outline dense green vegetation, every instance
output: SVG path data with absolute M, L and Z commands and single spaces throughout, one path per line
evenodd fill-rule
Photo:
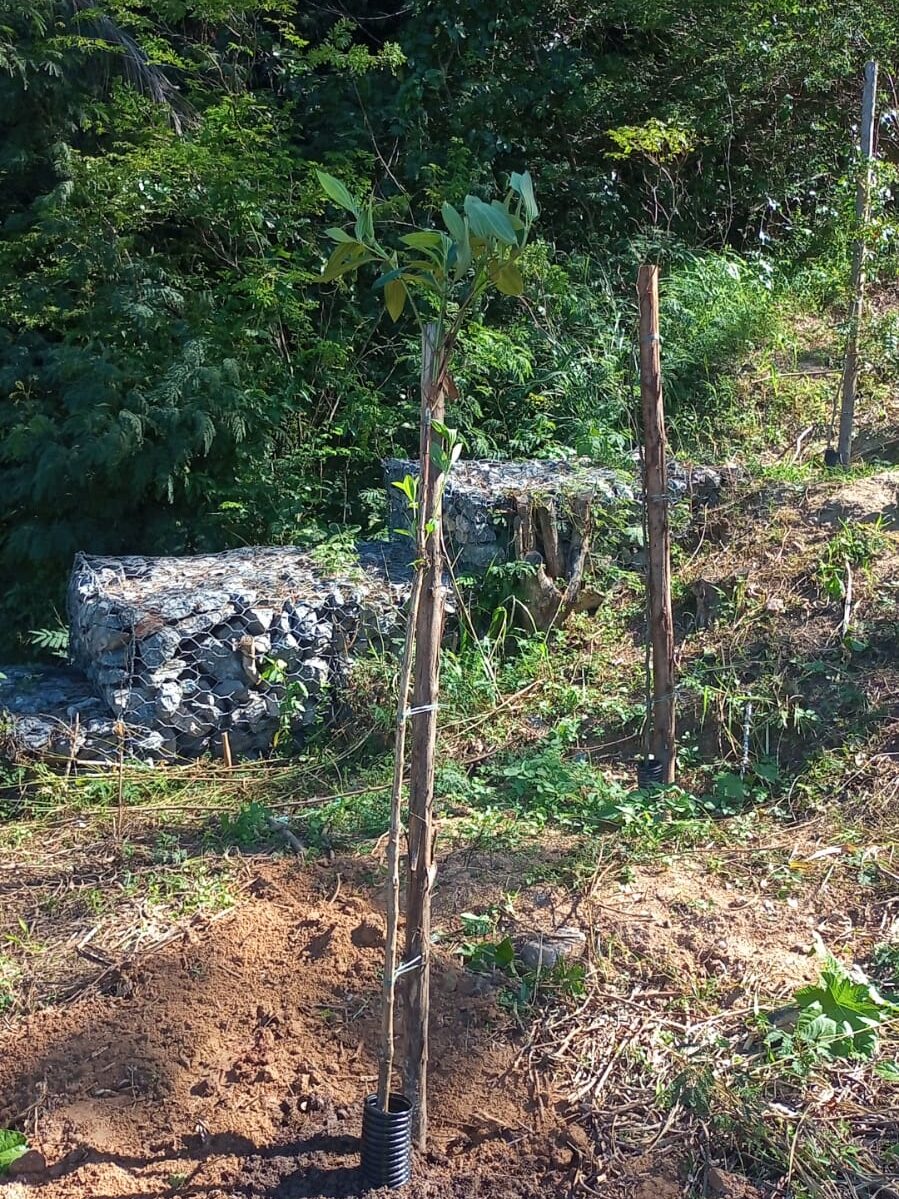
M 316 281 L 329 248 L 322 233 L 331 209 L 314 174 L 322 167 L 362 192 L 372 186 L 402 221 L 411 205 L 419 218 L 469 193 L 501 195 L 510 170 L 531 169 L 541 202 L 540 236 L 522 258 L 528 300 L 496 295 L 460 341 L 456 422 L 474 454 L 538 455 L 571 448 L 613 462 L 631 442 L 634 263 L 648 255 L 666 263 L 666 366 L 675 437 L 690 451 L 714 446 L 747 415 L 734 412 L 735 375 L 751 346 L 773 344 L 784 302 L 828 303 L 843 287 L 854 188 L 850 144 L 862 63 L 874 53 L 888 72 L 899 48 L 899 22 L 888 3 L 655 0 L 530 1 L 515 9 L 466 2 L 307 7 L 284 0 L 33 0 L 0 1 L 0 579 L 0 630 L 15 637 L 47 618 L 75 550 L 180 553 L 245 541 L 321 541 L 335 522 L 367 528 L 378 521 L 379 456 L 414 444 L 416 349 L 412 323 L 390 324 L 367 276 L 323 287 Z M 874 237 L 886 270 L 892 245 L 890 168 L 884 164 Z M 889 112 L 879 124 L 882 159 L 896 156 L 895 120 Z

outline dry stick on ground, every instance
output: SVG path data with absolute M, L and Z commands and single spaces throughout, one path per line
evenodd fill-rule
M 845 578 L 844 607 L 840 630 L 840 637 L 843 641 L 848 634 L 851 621 L 853 602 L 853 577 L 850 563 L 847 556 L 844 561 L 846 580 Z
M 440 648 L 444 614 L 440 452 L 442 440 L 433 425 L 444 422 L 446 347 L 438 347 L 438 325 L 432 321 L 423 330 L 419 503 L 423 510 L 425 537 L 422 558 L 423 587 L 418 610 L 414 672 L 408 842 L 408 881 L 405 952 L 409 969 L 405 991 L 405 1094 L 413 1105 L 413 1136 L 419 1148 L 424 1148 L 427 1132 L 427 1077 L 431 933 L 431 893 L 435 868 L 433 861 L 434 841 L 433 797 L 435 769 Z
M 648 537 L 647 576 L 653 667 L 652 707 L 652 750 L 657 760 L 662 760 L 664 782 L 673 783 L 675 772 L 674 638 L 670 580 L 670 539 L 665 448 L 666 443 L 661 378 L 657 266 L 643 265 L 639 267 L 637 287 L 640 313 L 640 370 L 644 433 L 644 496 Z
M 866 63 L 860 138 L 862 165 L 856 194 L 856 214 L 857 228 L 853 256 L 848 340 L 841 387 L 842 394 L 838 446 L 839 461 L 844 466 L 850 466 L 853 426 L 859 369 L 858 344 L 864 304 L 866 244 L 865 235 L 870 216 L 870 196 L 874 150 L 874 118 L 878 68 L 875 60 Z

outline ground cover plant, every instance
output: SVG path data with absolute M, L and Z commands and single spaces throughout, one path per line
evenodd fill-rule
M 385 536 L 380 458 L 417 447 L 420 343 L 402 318 L 443 273 L 465 288 L 472 232 L 496 251 L 464 323 L 452 294 L 437 306 L 454 333 L 452 446 L 469 457 L 581 457 L 632 476 L 638 435 L 634 279 L 639 262 L 661 263 L 662 357 L 671 449 L 681 463 L 730 466 L 716 503 L 685 502 L 673 510 L 679 766 L 674 786 L 637 787 L 646 720 L 644 530 L 635 509 L 611 510 L 595 528 L 586 572 L 601 602 L 542 633 L 523 611 L 520 561 L 454 580 L 455 616 L 443 649 L 435 789 L 439 828 L 432 945 L 431 1126 L 409 1196 L 797 1199 L 896 1199 L 899 1194 L 899 697 L 895 198 L 896 120 L 887 100 L 880 114 L 855 462 L 846 472 L 826 468 L 845 338 L 856 166 L 852 143 L 864 59 L 876 55 L 889 99 L 899 38 L 895 12 L 886 4 L 527 3 L 515 12 L 464 2 L 299 7 L 285 0 L 0 3 L 0 296 L 0 641 L 4 660 L 65 657 L 64 586 L 73 551 L 182 553 L 267 542 L 303 545 L 323 572 L 353 572 L 357 539 Z M 302 694 L 287 687 L 271 757 L 83 767 L 14 755 L 0 723 L 0 1180 L 9 1197 L 270 1199 L 357 1194 L 360 1100 L 376 1088 L 398 661 L 375 648 L 354 662 L 342 726 L 319 722 L 300 745 L 291 733 Z M 286 666 L 273 654 L 262 667 L 280 685 Z

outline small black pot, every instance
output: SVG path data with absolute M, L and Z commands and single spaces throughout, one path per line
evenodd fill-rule
M 829 447 L 824 450 L 824 463 L 826 467 L 833 468 L 842 465 L 842 460 L 838 451 Z
M 663 780 L 663 771 L 664 765 L 662 761 L 651 757 L 637 761 L 637 788 L 642 790 L 661 785 Z
M 403 1094 L 394 1093 L 389 1096 L 387 1113 L 379 1109 L 377 1095 L 370 1095 L 364 1100 L 362 1130 L 361 1169 L 363 1182 L 371 1189 L 382 1187 L 399 1188 L 411 1179 L 412 1161 L 411 1143 L 413 1105 Z

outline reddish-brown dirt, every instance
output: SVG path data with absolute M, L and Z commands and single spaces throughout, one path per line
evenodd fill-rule
M 295 866 L 261 864 L 249 900 L 230 915 L 107 978 L 102 993 L 39 1011 L 0 1036 L 0 1124 L 34 1128 L 33 1142 L 47 1158 L 47 1174 L 6 1182 L 5 1199 L 39 1195 L 48 1199 L 123 1199 L 127 1196 L 333 1196 L 358 1194 L 358 1136 L 362 1098 L 374 1089 L 383 918 L 366 900 L 342 890 L 332 901 L 333 875 Z M 418 1167 L 409 1195 L 502 1195 L 528 1197 L 564 1193 L 574 1154 L 558 1151 L 552 1117 L 537 1118 L 525 1083 L 511 1069 L 516 1047 L 491 994 L 482 994 L 483 982 L 441 960 L 436 973 L 432 1049 L 432 1149 Z
M 375 1084 L 383 920 L 355 861 L 343 862 L 340 886 L 335 868 L 248 858 L 249 885 L 236 909 L 215 919 L 194 921 L 180 938 L 111 972 L 73 1001 L 42 1007 L 0 1032 L 0 1126 L 22 1127 L 47 1160 L 46 1172 L 5 1182 L 1 1199 L 130 1199 L 136 1196 L 277 1199 L 358 1194 L 360 1104 Z M 430 1146 L 406 1195 L 532 1199 L 573 1194 L 579 1179 L 591 1175 L 605 1199 L 673 1199 L 683 1188 L 678 1161 L 632 1158 L 625 1179 L 609 1180 L 548 1079 L 515 1069 L 523 1030 L 500 1006 L 489 979 L 463 971 L 449 955 L 438 956 L 434 978 Z M 610 879 L 580 899 L 544 882 L 516 894 L 514 926 L 523 932 L 577 922 L 588 931 L 595 952 L 615 954 L 634 982 L 663 983 L 674 975 L 748 986 L 753 962 L 763 952 L 776 990 L 788 990 L 811 973 L 806 947 L 821 913 L 741 886 L 740 870 L 713 881 L 700 863 L 682 860 L 676 870 L 640 866 L 627 886 Z M 499 852 L 486 864 L 452 851 L 443 861 L 436 914 L 441 925 L 454 924 L 458 911 L 498 901 L 516 872 Z

